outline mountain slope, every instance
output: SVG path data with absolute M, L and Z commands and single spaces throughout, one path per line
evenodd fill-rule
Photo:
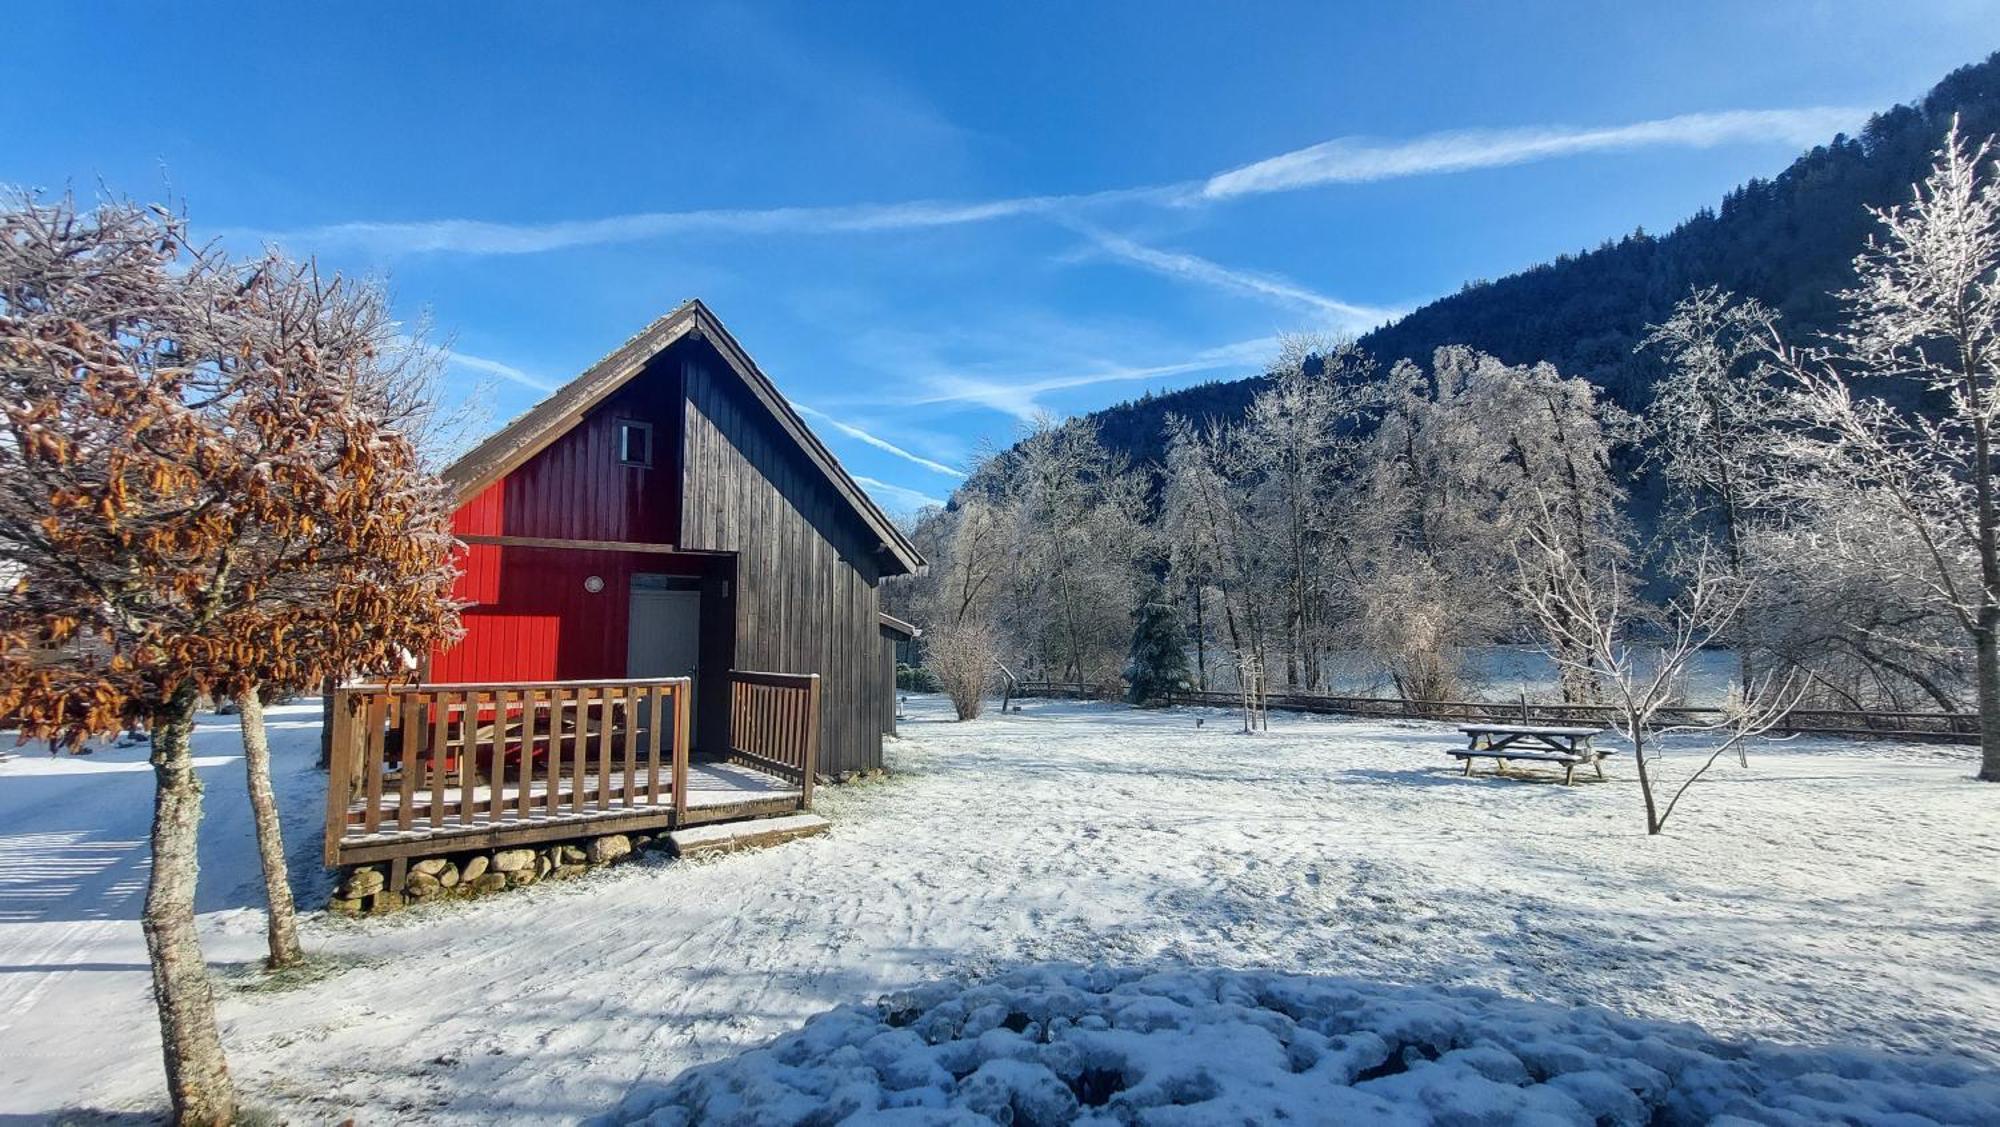
M 1474 283 L 1362 338 L 1360 344 L 1385 364 L 1406 357 L 1424 360 L 1444 344 L 1467 344 L 1514 364 L 1550 360 L 1565 374 L 1583 375 L 1628 409 L 1644 406 L 1658 373 L 1656 360 L 1633 352 L 1647 325 L 1664 319 L 1692 286 L 1717 285 L 1761 300 L 1780 311 L 1789 337 L 1802 341 L 1833 326 L 1839 307 L 1830 294 L 1851 283 L 1851 262 L 1874 226 L 1865 209 L 1902 201 L 1923 173 L 1955 113 L 1965 133 L 1980 138 L 2000 131 L 2000 51 L 1950 74 L 1920 101 L 1875 115 L 1857 138 L 1841 136 L 1805 154 L 1774 179 L 1751 181 L 1662 236 L 1640 233 L 1491 282 Z M 1141 462 L 1156 460 L 1163 450 L 1162 423 L 1168 413 L 1227 419 L 1239 418 L 1258 386 L 1256 377 L 1203 384 L 1118 405 L 1089 415 L 1106 445 Z

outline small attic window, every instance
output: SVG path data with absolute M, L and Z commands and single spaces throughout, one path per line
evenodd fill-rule
M 630 466 L 649 467 L 653 464 L 652 424 L 636 421 L 620 421 L 618 425 L 618 450 L 620 463 Z

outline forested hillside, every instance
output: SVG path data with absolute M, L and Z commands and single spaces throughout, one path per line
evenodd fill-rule
M 1436 347 L 1464 344 L 1514 364 L 1550 361 L 1564 374 L 1583 376 L 1628 410 L 1643 407 L 1660 372 L 1659 358 L 1633 351 L 1648 325 L 1665 320 L 1691 287 L 1714 285 L 1757 299 L 1780 313 L 1788 338 L 1804 343 L 1833 324 L 1839 308 L 1829 294 L 1852 281 L 1851 261 L 1872 227 L 1866 208 L 1905 200 L 1955 113 L 1972 137 L 2000 132 L 2000 52 L 1952 73 L 1916 104 L 1898 106 L 1874 117 L 1857 137 L 1839 136 L 1805 154 L 1773 179 L 1751 181 L 1662 236 L 1636 232 L 1614 242 L 1497 280 L 1476 282 L 1360 339 L 1361 346 L 1383 364 L 1405 357 L 1427 361 Z M 1105 446 L 1143 463 L 1159 461 L 1165 449 L 1164 420 L 1169 413 L 1233 419 L 1240 417 L 1263 380 L 1253 377 L 1212 382 L 1107 408 L 1090 416 Z
M 2000 56 L 1953 75 L 1921 103 L 1876 116 L 1858 139 L 1838 138 L 1659 238 L 1640 236 L 1461 293 L 1357 342 L 1294 335 L 1261 377 L 1144 399 L 1083 422 L 1044 420 L 1011 449 L 983 462 L 948 509 L 927 511 L 912 530 L 933 568 L 887 597 L 926 630 L 926 663 L 970 715 L 995 668 L 1102 686 L 1211 681 L 1212 668 L 1311 692 L 1337 683 L 1350 665 L 1409 700 L 1458 700 L 1477 647 L 1530 641 L 1559 665 L 1562 701 L 1597 701 L 1634 684 L 1626 629 L 1686 656 L 1717 645 L 1738 653 L 1737 691 L 1769 705 L 1792 692 L 1836 707 L 1958 710 L 1975 697 L 1992 720 L 1989 775 L 2000 779 L 2000 678 L 1974 686 L 1973 668 L 2000 669 L 1999 595 L 1976 577 L 2000 573 L 1991 508 L 1967 483 L 1988 483 L 2000 412 L 1993 388 L 2000 245 L 2000 177 L 1987 136 L 2000 128 Z

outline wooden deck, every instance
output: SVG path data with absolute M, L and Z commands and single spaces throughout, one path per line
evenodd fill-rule
M 810 809 L 818 702 L 816 676 L 733 673 L 733 732 L 729 755 L 696 761 L 691 753 L 687 679 L 485 685 L 359 686 L 337 690 L 325 847 L 326 863 L 335 867 L 392 859 L 785 814 Z

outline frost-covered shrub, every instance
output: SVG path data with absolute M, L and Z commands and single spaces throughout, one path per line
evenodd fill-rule
M 963 721 L 978 718 L 983 708 L 984 694 L 994 678 L 996 668 L 996 645 L 992 631 L 979 623 L 967 622 L 933 629 L 927 642 L 928 667 L 953 704 L 957 719 Z
M 1634 1020 L 1605 1011 L 1510 999 L 1489 991 L 1428 989 L 1250 971 L 1140 971 L 1056 965 L 1024 968 L 981 984 L 935 983 L 865 1006 L 843 1006 L 755 1051 L 685 1072 L 665 1088 L 644 1089 L 605 1118 L 612 1123 L 746 1125 L 850 1122 L 948 1124 L 1191 1124 L 1263 1122 L 1677 1124 L 1724 1120 L 1783 1123 L 2000 1123 L 2000 1077 L 1957 1058 L 1894 1056 L 1852 1049 L 1805 1049 L 1723 1041 L 1693 1026 Z

